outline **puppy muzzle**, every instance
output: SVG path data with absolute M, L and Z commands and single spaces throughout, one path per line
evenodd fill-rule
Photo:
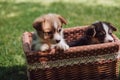
M 56 43 L 59 43 L 60 41 L 61 40 L 56 40 Z

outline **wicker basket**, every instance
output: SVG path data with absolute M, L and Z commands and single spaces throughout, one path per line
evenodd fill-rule
M 31 41 L 32 33 L 28 32 L 25 32 L 22 37 L 23 47 L 25 55 L 26 55 L 27 65 L 28 76 L 29 80 L 118 80 L 118 61 L 116 57 L 118 53 L 119 49 L 119 44 L 120 42 L 118 38 L 114 35 L 113 36 L 115 40 L 116 41 L 111 43 L 107 43 L 92 45 L 80 46 L 76 47 L 72 47 L 68 50 L 64 51 L 57 50 L 55 54 L 51 54 L 40 52 L 41 51 L 37 52 L 31 51 Z M 64 30 L 64 36 L 67 42 L 69 42 L 78 39 L 83 35 L 84 35 L 84 31 L 87 27 L 86 26 L 82 27 L 84 26 L 80 27 L 68 28 Z M 46 63 L 42 63 L 45 59 Z

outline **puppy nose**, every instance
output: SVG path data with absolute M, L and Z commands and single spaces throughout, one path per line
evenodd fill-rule
M 56 40 L 56 43 L 59 43 L 60 41 L 61 40 Z

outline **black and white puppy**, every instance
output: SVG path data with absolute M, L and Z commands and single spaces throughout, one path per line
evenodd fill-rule
M 74 41 L 73 41 L 67 44 L 71 47 L 74 46 L 87 45 L 92 44 L 96 44 L 110 42 L 114 42 L 114 39 L 112 35 L 112 32 L 117 30 L 111 23 L 102 21 L 98 21 L 94 23 L 87 28 L 85 32 L 85 35 L 78 40 Z

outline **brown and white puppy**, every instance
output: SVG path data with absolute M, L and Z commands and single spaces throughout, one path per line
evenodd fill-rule
M 52 49 L 56 47 L 64 50 L 68 49 L 69 47 L 66 43 L 63 37 L 64 37 L 63 34 L 63 27 L 62 29 L 63 24 L 66 24 L 67 23 L 65 19 L 61 16 L 57 14 L 48 14 L 44 15 L 40 17 L 39 17 L 33 22 L 33 26 L 35 29 L 36 30 L 34 34 L 33 35 L 32 46 L 32 50 L 38 51 L 36 50 L 46 51 Z
M 68 45 L 72 47 L 73 46 L 87 45 L 92 44 L 104 43 L 109 42 L 114 42 L 114 39 L 112 35 L 112 32 L 117 30 L 111 23 L 102 21 L 97 21 L 99 22 L 96 22 L 89 26 L 87 30 L 85 31 L 85 35 L 81 38 L 79 40 L 68 43 Z

